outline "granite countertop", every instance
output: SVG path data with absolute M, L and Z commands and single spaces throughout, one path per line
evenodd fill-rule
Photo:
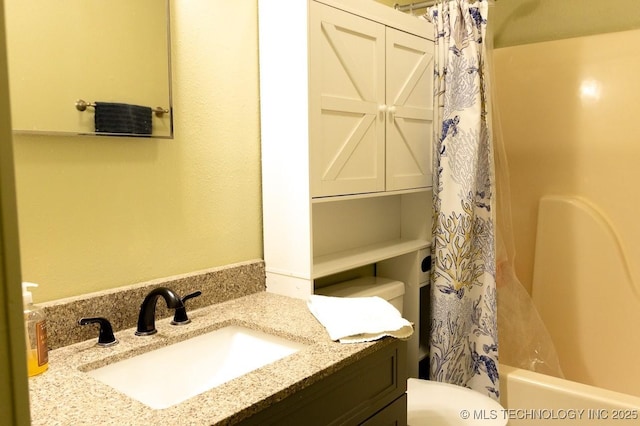
M 120 343 L 112 347 L 103 348 L 96 346 L 97 338 L 93 339 L 49 351 L 49 371 L 29 379 L 32 425 L 106 425 L 110 424 L 143 425 L 159 424 L 198 425 L 234 424 L 379 349 L 389 343 L 388 338 L 372 343 L 342 344 L 331 341 L 325 329 L 308 310 L 305 301 L 265 292 L 261 292 L 226 302 L 190 311 L 191 324 L 181 326 L 171 326 L 169 318 L 156 321 L 158 333 L 152 336 L 140 337 L 134 335 L 135 327 L 115 333 Z M 307 344 L 307 347 L 294 354 L 224 384 L 172 407 L 156 410 L 124 395 L 82 372 L 144 352 L 151 347 L 160 347 L 231 324 L 243 325 Z M 180 365 L 176 365 L 176 375 L 180 370 Z

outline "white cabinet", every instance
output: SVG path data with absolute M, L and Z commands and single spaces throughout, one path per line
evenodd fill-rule
M 419 325 L 419 286 L 422 280 L 421 263 L 430 244 L 431 232 L 432 42 L 432 24 L 373 1 L 353 0 L 316 0 L 285 2 L 259 0 L 260 79 L 264 252 L 268 291 L 305 299 L 318 287 L 367 274 L 375 274 L 405 282 L 405 317 Z M 408 346 L 410 376 L 417 375 L 418 335 L 417 331 Z
M 311 195 L 315 197 L 409 189 L 429 186 L 431 182 L 431 144 L 427 142 L 432 133 L 432 117 L 433 43 L 427 39 L 321 3 L 311 2 L 309 14 L 309 71 L 310 162 Z

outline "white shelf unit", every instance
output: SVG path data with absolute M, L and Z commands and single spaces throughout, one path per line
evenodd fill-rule
M 330 253 L 326 255 L 314 258 L 313 275 L 313 279 L 325 277 L 345 271 L 355 269 L 365 265 L 370 264 L 416 251 L 427 246 L 426 241 L 418 239 L 408 240 L 399 239 L 397 240 L 392 240 L 338 252 Z
M 416 377 L 419 358 L 420 297 L 419 288 L 426 276 L 420 269 L 423 258 L 428 255 L 431 235 L 431 130 L 432 110 L 425 106 L 430 104 L 432 69 L 432 29 L 431 24 L 372 1 L 348 0 L 312 0 L 287 3 L 259 0 L 260 77 L 264 251 L 268 291 L 305 299 L 318 287 L 364 275 L 377 275 L 405 282 L 404 316 L 416 325 L 416 332 L 409 343 L 410 376 Z M 365 67 L 356 91 L 343 79 L 348 70 L 334 70 L 331 79 L 326 77 L 327 69 L 343 67 L 337 56 L 351 56 L 351 63 L 373 63 L 376 70 Z M 318 157 L 324 155 L 324 160 L 341 157 L 344 153 L 321 150 L 332 144 L 352 147 L 352 151 L 327 185 L 318 183 L 329 166 L 318 163 Z M 386 61 L 389 40 L 403 48 L 393 58 L 398 68 Z M 329 97 L 345 100 L 337 112 Z M 352 183 L 356 180 L 377 182 L 373 187 Z M 332 43 L 323 43 L 324 32 L 332 32 Z M 378 93 L 383 87 L 381 98 L 370 98 L 364 93 Z M 373 79 L 380 73 L 387 77 L 381 84 Z M 342 44 L 334 56 L 332 44 Z M 353 134 L 359 134 L 362 139 L 353 141 Z M 378 35 L 370 38 L 369 29 Z

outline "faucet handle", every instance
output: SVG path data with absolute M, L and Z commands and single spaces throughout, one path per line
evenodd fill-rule
M 188 317 L 186 311 L 186 307 L 185 302 L 190 299 L 200 296 L 202 293 L 201 291 L 197 291 L 183 297 L 181 300 L 183 304 L 183 307 L 178 307 L 175 311 L 174 317 L 171 323 L 173 325 L 184 325 L 189 323 L 192 321 Z
M 98 343 L 99 346 L 106 347 L 114 345 L 118 343 L 118 340 L 114 336 L 112 327 L 110 323 L 106 318 L 98 317 L 92 318 L 81 318 L 77 323 L 82 326 L 84 325 L 97 323 L 100 325 Z

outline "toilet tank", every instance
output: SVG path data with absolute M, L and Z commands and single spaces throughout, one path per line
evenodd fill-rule
M 372 276 L 366 276 L 316 289 L 315 294 L 338 297 L 368 297 L 377 296 L 389 301 L 402 315 L 403 311 L 403 299 L 405 287 L 403 282 L 382 277 Z

